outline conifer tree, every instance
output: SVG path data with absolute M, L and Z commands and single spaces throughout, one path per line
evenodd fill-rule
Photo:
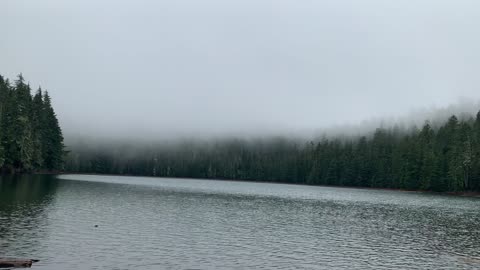
M 33 154 L 34 150 L 33 139 L 33 133 L 31 120 L 32 106 L 31 90 L 29 85 L 25 83 L 23 76 L 20 74 L 15 84 L 16 106 L 17 106 L 16 123 L 17 128 L 15 134 L 17 147 L 19 152 L 19 158 L 17 167 L 21 169 L 30 170 L 33 168 Z
M 44 140 L 44 144 L 43 159 L 45 163 L 46 168 L 50 170 L 57 170 L 62 169 L 63 163 L 64 152 L 63 137 L 62 132 L 60 128 L 59 123 L 51 103 L 51 99 L 48 93 L 49 92 L 45 92 L 44 98 L 43 117 L 42 116 L 43 121 L 42 125 L 45 129 L 43 140 Z
M 446 147 L 445 157 L 447 161 L 448 167 L 447 174 L 448 176 L 449 190 L 455 191 L 459 191 L 463 190 L 463 176 L 461 152 L 461 139 L 459 135 L 459 124 L 457 116 L 451 116 L 445 126 L 447 146 Z
M 33 156 L 33 161 L 34 167 L 39 168 L 43 168 L 44 163 L 43 156 L 43 146 L 42 144 L 46 129 L 42 124 L 45 122 L 41 119 L 44 117 L 44 109 L 42 89 L 40 87 L 33 98 L 32 107 L 32 126 L 34 131 L 33 142 L 34 149 Z
M 473 124 L 472 132 L 473 152 L 472 170 L 471 181 L 471 189 L 476 190 L 480 190 L 480 111 L 479 111 L 476 116 L 475 120 Z
M 4 129 L 5 125 L 4 124 L 5 108 L 8 91 L 8 87 L 7 83 L 1 75 L 0 76 L 0 168 L 2 167 L 5 161 L 5 153 L 4 148 L 2 143 L 4 136 Z
M 0 76 L 0 167 L 1 171 L 8 171 L 12 172 L 17 171 L 26 172 L 43 169 L 61 169 L 63 162 L 63 136 L 55 114 L 51 105 L 50 96 L 44 98 L 40 88 L 32 99 L 30 86 L 26 83 L 21 73 L 13 85 Z M 45 156 L 49 158 L 50 163 L 46 166 L 44 160 Z M 44 148 L 48 145 L 47 149 Z
M 419 185 L 421 189 L 426 190 L 431 189 L 432 184 L 436 179 L 436 163 L 434 149 L 434 142 L 433 144 L 434 136 L 434 132 L 431 128 L 430 124 L 427 122 L 424 126 L 422 130 L 419 135 L 419 141 L 421 149 L 421 164 L 420 183 Z

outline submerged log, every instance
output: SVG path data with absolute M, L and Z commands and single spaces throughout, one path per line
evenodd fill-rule
M 29 268 L 31 267 L 33 263 L 38 262 L 38 260 L 27 259 L 9 258 L 0 258 L 0 268 Z

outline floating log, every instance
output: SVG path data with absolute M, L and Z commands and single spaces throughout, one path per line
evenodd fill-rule
M 8 258 L 0 258 L 0 268 L 29 268 L 31 267 L 33 263 L 38 262 L 38 260 L 28 259 Z

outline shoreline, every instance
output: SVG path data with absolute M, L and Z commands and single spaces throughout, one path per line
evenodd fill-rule
M 152 176 L 133 175 L 123 174 L 111 174 L 89 173 L 67 172 L 36 172 L 30 174 L 41 175 L 75 175 L 98 176 L 106 176 L 129 177 L 136 177 L 157 178 L 161 179 L 163 178 L 176 179 L 197 180 L 204 180 L 237 182 L 277 184 L 291 185 L 310 186 L 322 187 L 358 189 L 371 190 L 387 191 L 410 192 L 452 196 L 463 197 L 480 198 L 480 192 L 474 191 L 454 192 L 450 191 L 442 192 L 423 190 L 413 190 L 394 188 L 363 187 L 359 186 L 349 186 L 327 185 L 315 185 L 303 183 L 290 183 L 278 181 L 247 180 L 243 179 L 233 179 L 211 178 L 178 177 Z

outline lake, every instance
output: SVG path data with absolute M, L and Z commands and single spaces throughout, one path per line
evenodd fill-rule
M 480 199 L 414 192 L 324 187 L 229 181 L 133 177 L 70 175 L 46 176 L 31 176 L 0 177 L 0 256 L 21 257 L 41 259 L 32 269 L 265 269 L 480 269 Z

